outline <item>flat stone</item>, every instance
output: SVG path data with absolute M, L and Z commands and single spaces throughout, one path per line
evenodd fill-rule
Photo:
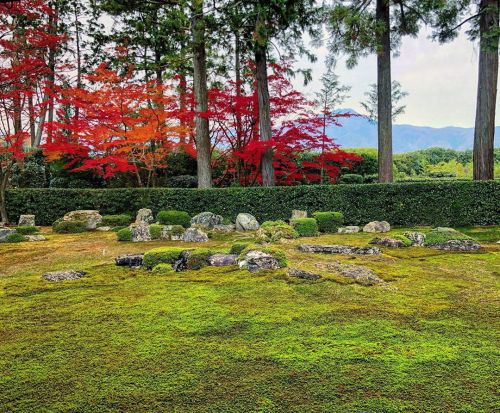
M 18 226 L 22 226 L 33 227 L 35 226 L 35 215 L 20 215 L 18 223 Z
M 406 247 L 406 246 L 402 240 L 386 237 L 382 238 L 376 238 L 369 242 L 372 244 L 391 248 L 402 248 Z
M 322 278 L 322 276 L 321 275 L 306 271 L 294 268 L 290 268 L 288 271 L 288 275 L 292 277 L 294 277 L 307 280 L 317 280 Z
M 191 227 L 191 228 L 186 229 L 186 230 L 182 236 L 182 241 L 187 242 L 208 242 L 209 238 L 207 234 L 200 229 Z
M 455 228 L 445 227 L 437 227 L 433 229 L 433 231 L 440 232 L 459 232 L 454 229 Z
M 0 227 L 0 242 L 5 242 L 8 236 L 16 233 L 16 230 L 14 229 L 9 228 L 5 227 Z
M 29 242 L 36 242 L 45 241 L 48 239 L 44 236 L 42 235 L 38 235 L 36 234 L 34 235 L 27 235 L 25 236 L 25 240 Z
M 127 266 L 131 268 L 137 268 L 142 266 L 144 254 L 124 254 L 126 255 L 122 255 L 115 258 L 115 262 L 117 266 Z
M 213 228 L 213 230 L 218 232 L 227 233 L 234 232 L 236 229 L 236 225 L 232 224 L 218 224 L 220 225 L 215 225 Z
M 299 251 L 303 252 L 312 253 L 339 254 L 344 254 L 351 255 L 355 254 L 366 255 L 380 255 L 380 249 L 376 247 L 359 247 L 340 245 L 312 245 L 302 244 L 298 246 Z
M 363 228 L 363 232 L 376 233 L 381 233 L 390 231 L 391 228 L 389 223 L 386 221 L 372 221 L 364 226 Z
M 348 234 L 357 233 L 360 231 L 360 227 L 358 226 L 344 226 L 346 227 L 342 227 L 338 228 L 338 233 L 343 234 Z
M 239 231 L 255 231 L 259 229 L 260 225 L 256 218 L 252 215 L 247 213 L 241 213 L 237 215 L 236 222 L 236 229 Z
M 56 282 L 58 281 L 71 280 L 75 280 L 80 278 L 87 274 L 85 271 L 69 270 L 65 270 L 63 271 L 48 272 L 42 275 L 42 277 L 48 281 Z
M 299 210 L 292 210 L 291 217 L 292 221 L 294 219 L 298 219 L 307 218 L 308 216 L 308 215 L 307 211 Z
M 97 210 L 77 210 L 75 211 L 71 211 L 64 215 L 63 220 L 68 221 L 83 221 L 86 225 L 86 229 L 91 230 L 95 229 L 102 221 L 102 217 Z
M 413 232 L 407 231 L 409 232 L 404 232 L 403 235 L 409 239 L 412 243 L 412 246 L 419 247 L 423 247 L 425 242 L 426 236 L 424 233 L 418 232 Z
M 357 283 L 368 286 L 378 284 L 384 283 L 384 281 L 372 270 L 364 266 L 358 265 L 351 265 L 343 264 L 336 262 L 325 264 L 316 264 L 317 268 L 332 270 L 344 277 L 352 279 Z
M 449 251 L 473 251 L 478 250 L 482 247 L 474 240 L 448 240 L 448 241 L 438 244 L 430 246 L 430 248 Z
M 246 268 L 249 272 L 253 273 L 257 272 L 261 270 L 275 270 L 280 268 L 279 262 L 270 254 L 260 251 L 256 250 L 252 250 L 247 253 L 244 259 L 239 262 L 238 264 L 240 268 Z
M 132 224 L 130 227 L 132 234 L 132 241 L 135 242 L 147 242 L 152 240 L 150 230 L 148 223 L 142 222 L 138 224 Z
M 208 260 L 210 264 L 210 265 L 218 267 L 227 266 L 232 266 L 237 265 L 237 255 L 233 254 L 226 254 L 218 253 L 211 256 L 210 256 Z
M 137 213 L 135 223 L 138 224 L 142 223 L 149 224 L 153 223 L 154 221 L 152 210 L 147 208 L 141 208 Z
M 104 232 L 108 232 L 112 230 L 112 227 L 108 226 L 104 226 L 96 228 L 97 231 Z
M 198 225 L 207 229 L 213 229 L 215 225 L 219 225 L 223 223 L 223 217 L 215 214 L 211 212 L 203 212 L 198 214 L 191 219 L 191 225 Z

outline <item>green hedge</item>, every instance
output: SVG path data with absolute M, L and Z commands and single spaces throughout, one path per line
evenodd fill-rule
M 192 189 L 170 189 L 164 188 L 144 189 L 16 189 L 7 191 L 7 206 L 11 222 L 17 222 L 20 214 L 35 214 L 40 225 L 49 225 L 69 211 L 79 209 L 98 209 L 102 215 L 129 213 L 134 214 L 141 208 L 150 208 L 155 212 L 172 209 L 183 210 L 193 215 L 203 211 L 210 211 L 233 220 L 239 212 L 251 213 L 261 222 L 268 220 L 288 219 L 293 209 L 307 210 L 310 214 L 315 211 L 342 211 L 346 224 L 361 225 L 373 220 L 386 220 L 393 225 L 415 225 L 419 224 L 447 226 L 488 225 L 498 225 L 500 221 L 498 202 L 500 195 L 500 181 L 475 182 L 460 181 L 455 182 L 425 182 L 382 184 L 314 186 L 299 186 L 268 188 L 233 188 L 204 190 Z

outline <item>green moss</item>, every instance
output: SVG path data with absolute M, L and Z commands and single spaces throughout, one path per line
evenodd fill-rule
M 238 255 L 246 248 L 251 244 L 249 243 L 245 243 L 237 242 L 231 245 L 230 254 L 234 254 Z
M 315 218 L 302 218 L 298 219 L 292 219 L 291 223 L 294 229 L 298 232 L 300 236 L 305 237 L 310 237 L 318 235 L 319 230 L 317 222 Z
M 40 229 L 38 227 L 32 226 L 17 226 L 16 229 L 17 233 L 24 235 L 30 235 L 38 233 Z
M 117 240 L 120 241 L 124 242 L 128 241 L 132 241 L 132 232 L 130 228 L 123 228 L 116 233 L 117 235 Z
M 206 249 L 196 249 L 190 253 L 187 262 L 187 268 L 190 270 L 198 270 L 202 268 L 206 267 L 210 265 L 209 260 L 210 256 L 214 254 L 214 252 L 210 250 Z
M 161 239 L 162 234 L 164 225 L 155 224 L 151 224 L 149 227 L 151 237 L 153 240 L 157 240 Z
M 53 231 L 60 234 L 79 233 L 84 232 L 87 230 L 85 221 L 68 221 L 61 219 L 54 222 L 53 227 Z
M 160 211 L 157 216 L 158 221 L 164 225 L 180 225 L 186 228 L 190 226 L 190 217 L 188 213 L 183 211 L 170 210 L 168 211 Z
M 146 268 L 152 268 L 161 263 L 169 264 L 173 264 L 179 257 L 182 251 L 186 250 L 186 248 L 172 247 L 160 247 L 147 251 L 144 256 L 143 263 Z
M 450 240 L 468 240 L 472 239 L 472 238 L 464 234 L 457 231 L 438 231 L 434 230 L 426 233 L 425 245 L 430 246 L 440 244 Z
M 129 225 L 132 221 L 132 217 L 130 215 L 124 214 L 119 214 L 115 215 L 106 215 L 102 216 L 102 220 L 100 226 L 119 227 L 125 227 Z
M 334 211 L 326 212 L 318 212 L 313 212 L 313 216 L 316 220 L 318 224 L 319 231 L 323 233 L 336 233 L 339 227 L 343 225 L 344 219 L 344 215 L 340 212 L 332 212 Z
M 299 236 L 298 232 L 290 225 L 283 221 L 279 220 L 277 221 L 265 221 L 261 226 L 257 232 L 257 237 L 260 242 L 274 242 L 278 241 L 282 239 L 293 239 Z
M 175 273 L 175 270 L 173 269 L 171 264 L 161 263 L 152 268 L 152 272 L 156 274 L 160 274 L 162 275 L 166 274 Z
M 19 233 L 15 233 L 8 235 L 6 238 L 6 242 L 9 243 L 17 243 L 22 242 L 26 240 L 25 236 Z
M 403 242 L 406 247 L 410 247 L 412 246 L 412 242 L 410 239 L 403 235 L 400 234 L 398 235 L 393 236 L 393 238 L 399 240 Z

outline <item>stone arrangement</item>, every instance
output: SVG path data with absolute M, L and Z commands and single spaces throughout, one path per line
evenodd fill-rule
M 48 281 L 55 282 L 69 280 L 74 280 L 79 279 L 88 273 L 84 272 L 86 271 L 69 270 L 66 270 L 62 271 L 48 272 L 42 275 L 43 278 Z
M 380 255 L 380 249 L 376 247 L 359 247 L 343 245 L 312 245 L 302 244 L 298 246 L 299 251 L 309 253 L 337 254 L 354 255 Z
M 102 222 L 102 217 L 97 210 L 78 210 L 72 211 L 64 215 L 63 220 L 65 221 L 69 221 L 84 222 L 87 230 L 92 230 L 96 229 L 98 225 Z

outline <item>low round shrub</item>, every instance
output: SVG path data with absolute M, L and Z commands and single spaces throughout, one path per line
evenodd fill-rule
M 232 245 L 229 253 L 238 255 L 250 245 L 250 243 L 234 243 Z
M 157 240 L 161 239 L 162 234 L 163 230 L 163 225 L 155 224 L 153 224 L 149 226 L 149 228 L 151 237 L 153 240 Z
M 167 179 L 166 182 L 166 186 L 172 188 L 196 188 L 198 184 L 198 180 L 196 176 L 188 175 L 177 175 L 179 176 L 174 176 Z
M 344 174 L 339 178 L 338 183 L 341 184 L 361 184 L 365 181 L 364 180 L 363 176 L 358 174 Z
M 118 215 L 104 215 L 101 222 L 100 226 L 119 227 L 125 227 L 129 225 L 132 221 L 132 217 L 130 215 L 124 214 L 120 214 Z
M 117 237 L 118 241 L 132 241 L 132 232 L 130 228 L 121 228 L 117 233 Z
M 205 267 L 210 265 L 209 260 L 210 256 L 215 253 L 211 251 L 206 249 L 198 249 L 191 252 L 187 260 L 187 269 L 192 270 L 198 270 Z
M 16 243 L 26 241 L 25 236 L 19 233 L 15 233 L 8 235 L 6 238 L 6 242 L 11 243 Z
M 61 219 L 54 222 L 53 227 L 53 231 L 57 233 L 61 233 L 65 234 L 70 233 L 79 233 L 84 232 L 87 230 L 86 226 L 86 222 L 82 221 L 68 221 Z
M 267 221 L 263 223 L 257 232 L 257 239 L 261 242 L 276 242 L 282 239 L 294 239 L 299 236 L 298 232 L 290 225 L 283 221 L 279 220 L 277 221 Z
M 396 235 L 392 238 L 402 241 L 404 243 L 405 247 L 411 247 L 412 245 L 412 241 L 410 239 L 403 235 Z
M 112 230 L 114 232 L 119 232 L 120 230 L 128 228 L 128 226 L 115 226 L 117 227 L 113 227 Z
M 168 229 L 165 231 L 171 236 L 180 236 L 185 232 L 185 228 L 181 225 L 170 225 Z
M 451 240 L 471 240 L 472 238 L 458 231 L 440 231 L 432 230 L 426 234 L 426 239 L 425 237 L 424 245 L 429 246 L 441 244 Z
M 17 226 L 16 229 L 17 233 L 24 235 L 28 235 L 35 234 L 39 232 L 39 228 L 34 226 Z
M 291 220 L 291 223 L 294 229 L 298 232 L 301 237 L 310 237 L 318 235 L 319 227 L 318 229 L 318 224 L 315 218 L 300 218 Z
M 313 215 L 317 222 L 318 223 L 319 231 L 323 233 L 336 233 L 339 227 L 343 225 L 344 219 L 343 214 L 340 212 L 327 211 L 329 212 L 314 212 Z
M 143 259 L 143 264 L 145 267 L 150 269 L 161 263 L 168 264 L 173 264 L 179 257 L 182 251 L 186 250 L 186 248 L 172 247 L 159 247 L 146 252 Z
M 167 225 L 181 225 L 186 228 L 190 226 L 191 222 L 191 219 L 188 213 L 183 211 L 170 210 L 168 211 L 160 211 L 157 216 L 157 219 L 160 224 Z
M 161 275 L 175 272 L 171 264 L 161 263 L 157 265 L 152 269 L 153 272 Z

